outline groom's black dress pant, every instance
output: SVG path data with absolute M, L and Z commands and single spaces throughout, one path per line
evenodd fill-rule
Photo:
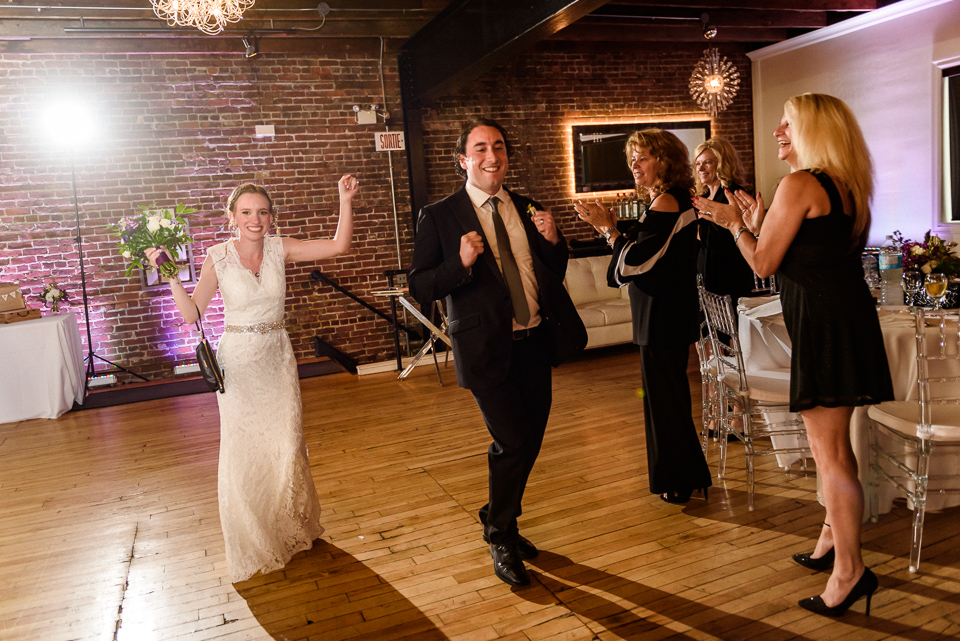
M 479 511 L 485 533 L 492 543 L 500 543 L 517 533 L 517 519 L 522 512 L 521 503 L 528 478 L 540 451 L 552 401 L 551 349 L 547 330 L 537 327 L 527 337 L 513 342 L 511 364 L 506 379 L 496 387 L 472 391 L 493 441 L 488 449 L 489 495 L 488 503 Z

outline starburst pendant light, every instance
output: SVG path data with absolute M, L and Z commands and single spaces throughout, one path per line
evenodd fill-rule
M 227 23 L 235 23 L 241 20 L 243 12 L 254 5 L 254 0 L 152 0 L 154 11 L 158 17 L 166 21 L 169 26 L 192 26 L 209 35 L 215 35 L 222 32 Z
M 689 85 L 690 94 L 701 108 L 708 112 L 713 116 L 726 109 L 732 102 L 738 91 L 740 82 L 740 75 L 735 65 L 728 61 L 725 56 L 720 56 L 717 48 L 710 48 L 705 50 L 703 56 L 696 66 L 690 78 Z

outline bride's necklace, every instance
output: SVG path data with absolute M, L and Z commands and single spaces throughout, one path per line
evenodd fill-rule
M 260 259 L 258 263 L 258 266 L 255 271 L 253 268 L 247 267 L 254 276 L 259 279 L 262 268 L 263 255 L 261 251 Z M 254 264 L 254 260 L 248 259 L 244 259 L 240 252 L 238 247 L 237 254 L 241 261 L 242 265 L 245 261 L 250 264 Z

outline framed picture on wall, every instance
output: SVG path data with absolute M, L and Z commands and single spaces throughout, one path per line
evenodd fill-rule
M 624 190 L 629 191 L 635 188 L 634 181 L 625 156 L 625 145 L 631 134 L 638 130 L 653 128 L 660 128 L 675 134 L 688 148 L 693 163 L 693 152 L 697 145 L 711 136 L 710 120 L 697 121 L 628 123 L 572 126 L 572 144 L 576 193 Z

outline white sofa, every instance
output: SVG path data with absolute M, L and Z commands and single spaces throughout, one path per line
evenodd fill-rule
M 632 318 L 627 288 L 616 289 L 608 286 L 606 275 L 611 256 L 607 255 L 569 259 L 564 284 L 587 330 L 588 338 L 587 349 L 631 342 L 633 335 Z

